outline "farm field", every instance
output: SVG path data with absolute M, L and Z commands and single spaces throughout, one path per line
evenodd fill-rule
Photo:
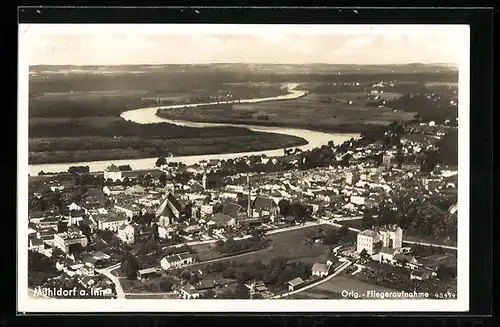
M 291 261 L 301 261 L 305 263 L 314 263 L 318 261 L 326 261 L 329 253 L 330 247 L 321 243 L 317 243 L 305 244 L 304 240 L 310 235 L 318 230 L 319 226 L 306 228 L 274 234 L 266 237 L 271 240 L 271 247 L 266 251 L 259 251 L 246 255 L 234 258 L 228 257 L 227 260 L 238 262 L 251 262 L 260 261 L 265 264 L 269 263 L 273 258 L 284 257 L 288 258 Z M 329 225 L 322 225 L 321 227 L 326 231 L 336 229 Z M 203 270 L 203 264 L 197 266 L 197 269 Z M 200 252 L 196 254 L 201 258 Z
M 128 122 L 116 117 L 85 117 L 81 118 L 31 118 L 29 124 L 29 164 L 36 164 L 59 162 L 74 162 L 94 160 L 110 160 L 155 157 L 167 152 L 177 155 L 195 155 L 215 153 L 252 151 L 304 145 L 308 142 L 301 138 L 281 134 L 257 132 L 242 128 L 234 127 L 219 127 L 203 128 L 183 127 L 166 123 L 162 124 L 144 125 Z M 227 135 L 233 135 L 229 141 Z
M 310 94 L 300 99 L 285 101 L 278 101 L 249 104 L 239 104 L 229 105 L 225 104 L 200 107 L 182 108 L 161 110 L 157 113 L 161 117 L 176 119 L 184 119 L 201 122 L 211 122 L 296 127 L 310 128 L 320 130 L 337 131 L 350 126 L 353 131 L 361 131 L 372 125 L 387 125 L 396 120 L 411 120 L 415 114 L 411 112 L 397 111 L 388 108 L 375 106 L 366 106 L 367 101 L 362 92 L 356 93 L 322 94 Z M 384 96 L 388 101 L 399 98 L 400 93 L 389 93 Z

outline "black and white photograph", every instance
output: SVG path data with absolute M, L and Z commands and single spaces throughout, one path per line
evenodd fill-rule
M 425 25 L 77 24 L 19 24 L 17 275 L 18 308 L 25 312 L 75 312 L 84 310 L 108 312 L 219 312 L 364 311 L 468 311 L 469 304 L 469 27 L 465 25 Z

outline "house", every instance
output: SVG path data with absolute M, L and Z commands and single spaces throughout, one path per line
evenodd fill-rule
M 157 168 L 153 168 L 155 169 L 144 169 L 132 170 L 122 171 L 121 175 L 123 179 L 124 178 L 127 178 L 131 180 L 135 180 L 142 176 L 145 178 L 146 176 L 150 176 L 152 181 L 156 183 L 165 172 L 164 171 Z
M 260 217 L 272 215 L 277 215 L 279 212 L 279 206 L 275 203 L 273 199 L 265 197 L 259 196 L 257 196 L 254 200 L 252 204 L 252 207 L 253 217 Z
M 115 204 L 114 208 L 119 211 L 125 214 L 127 218 L 131 218 L 135 216 L 138 216 L 141 212 L 142 211 L 140 206 L 134 203 L 131 204 L 127 203 L 122 203 L 118 204 Z
M 176 254 L 165 257 L 160 261 L 160 264 L 163 270 L 175 269 L 188 265 L 192 264 L 194 260 L 192 255 L 188 253 L 179 253 L 181 254 Z
M 123 180 L 122 179 L 122 172 L 118 167 L 113 164 L 109 165 L 104 171 L 104 178 L 106 181 L 110 179 L 111 180 L 114 182 Z
M 111 186 L 104 186 L 103 189 L 103 193 L 107 196 L 117 195 L 125 192 L 126 188 L 124 186 L 118 185 L 115 185 Z
M 29 213 L 29 222 L 31 222 L 37 224 L 46 217 L 43 211 L 38 211 L 30 210 Z
M 196 299 L 200 297 L 200 291 L 198 290 L 192 285 L 188 283 L 189 284 L 187 284 L 179 289 L 179 292 L 182 298 L 187 300 L 190 299 Z
M 312 272 L 312 276 L 317 276 L 321 278 L 326 276 L 329 274 L 330 266 L 329 264 L 325 263 L 314 263 L 311 270 Z
M 88 245 L 88 241 L 87 237 L 83 234 L 79 228 L 75 226 L 70 226 L 67 231 L 63 233 L 59 233 L 54 235 L 54 246 L 60 248 L 64 253 L 69 253 L 79 248 L 84 248 Z
M 219 286 L 217 282 L 214 280 L 202 280 L 199 284 L 195 286 L 196 290 L 197 290 L 201 292 L 213 289 Z
M 83 261 L 87 264 L 93 267 L 103 267 L 109 262 L 110 256 L 102 252 L 96 252 L 91 255 L 85 257 Z
M 204 204 L 200 206 L 200 211 L 201 217 L 206 217 L 204 216 L 210 215 L 214 213 L 214 208 L 212 204 Z
M 240 204 L 229 201 L 228 201 L 223 204 L 222 213 L 223 214 L 229 216 L 233 218 L 237 218 L 239 216 L 246 213 L 245 209 L 240 205 Z
M 420 264 L 427 269 L 432 271 L 436 271 L 440 265 L 452 266 L 456 267 L 457 265 L 457 259 L 456 255 L 450 254 L 434 254 L 432 255 L 424 258 L 420 258 L 419 261 Z
M 91 262 L 87 262 L 81 266 L 79 270 L 79 274 L 83 276 L 95 276 L 95 268 L 94 264 L 90 263 Z
M 382 247 L 377 255 L 378 257 L 378 261 L 381 262 L 394 263 L 394 256 L 399 253 L 397 249 L 386 247 Z
M 416 269 L 421 266 L 421 265 L 415 257 L 411 255 L 407 255 L 399 253 L 398 253 L 394 255 L 393 260 L 394 264 L 400 266 L 404 267 L 405 266 L 409 267 L 411 269 Z
M 220 173 L 208 173 L 208 175 L 205 171 L 202 180 L 202 185 L 205 190 L 210 189 L 216 189 L 221 188 L 223 184 L 222 177 Z
M 99 230 L 109 230 L 114 232 L 118 232 L 119 228 L 129 222 L 129 218 L 126 216 L 122 214 L 113 214 L 111 215 L 101 216 L 97 219 L 97 226 Z
M 435 272 L 434 274 L 432 271 L 425 269 L 414 269 L 410 274 L 410 279 L 413 280 L 419 280 L 421 281 L 430 279 L 430 278 L 435 276 Z
M 398 225 L 392 224 L 394 225 L 389 225 L 376 228 L 376 230 L 380 236 L 382 242 L 382 246 L 396 249 L 400 249 L 402 247 L 403 237 L 403 231 Z
M 80 268 L 84 265 L 81 263 L 76 263 L 78 264 L 73 264 L 63 268 L 64 272 L 69 276 L 72 277 L 80 275 Z
M 43 219 L 39 221 L 38 225 L 40 229 L 45 229 L 52 228 L 57 229 L 59 223 L 61 219 L 61 217 L 53 216 L 48 216 Z
M 197 224 L 195 225 L 190 225 L 184 228 L 183 231 L 187 234 L 193 235 L 194 234 L 201 232 L 203 229 L 203 227 Z
M 272 296 L 272 295 L 263 281 L 255 281 L 256 280 L 244 285 L 249 289 L 250 297 L 254 294 L 260 294 L 265 298 Z
M 209 218 L 207 222 L 207 227 L 213 231 L 217 233 L 218 232 L 223 232 L 226 227 L 231 226 L 235 226 L 236 222 L 236 221 L 233 217 L 226 215 L 222 213 L 216 213 L 216 214 Z
M 164 239 L 168 238 L 169 233 L 167 229 L 168 228 L 166 228 L 162 226 L 158 226 L 158 236 L 163 239 Z
M 160 268 L 156 267 L 152 267 L 150 268 L 142 269 L 137 271 L 137 279 L 142 281 L 153 277 L 157 277 L 160 273 Z
M 72 202 L 68 207 L 69 211 L 77 211 L 82 210 L 82 207 L 78 205 L 74 202 Z
M 394 159 L 394 156 L 391 154 L 386 153 L 386 154 L 383 155 L 382 160 L 382 164 L 386 169 L 390 169 L 392 167 Z
M 401 169 L 405 170 L 414 171 L 419 171 L 421 166 L 420 163 L 416 162 L 405 162 L 401 164 Z
M 64 185 L 62 185 L 58 183 L 59 184 L 57 184 L 50 186 L 50 190 L 53 192 L 60 191 L 64 190 Z
M 286 283 L 288 286 L 288 290 L 291 292 L 299 288 L 304 285 L 305 281 L 300 277 L 298 277 L 296 278 L 291 280 Z
M 357 237 L 357 252 L 360 253 L 365 249 L 368 255 L 372 255 L 378 252 L 376 249 L 375 245 L 380 243 L 381 247 L 384 247 L 394 249 L 400 249 L 402 246 L 403 237 L 402 235 L 403 231 L 399 226 L 395 225 L 384 226 L 378 227 L 372 230 L 365 230 L 359 233 Z
M 38 237 L 48 244 L 52 244 L 53 245 L 55 234 L 57 234 L 57 230 L 53 228 L 44 228 L 39 230 L 37 235 L 40 236 Z
M 39 237 L 39 234 L 37 226 L 33 223 L 29 222 L 31 223 L 28 223 L 28 236 Z
M 43 240 L 39 238 L 31 238 L 29 241 L 29 243 L 28 250 L 36 252 L 42 252 L 44 249 L 45 248 Z
M 175 198 L 171 192 L 168 192 L 166 196 L 154 214 L 159 218 L 159 226 L 167 226 L 174 222 L 179 220 L 181 213 L 182 207 L 179 201 Z
M 125 224 L 118 228 L 118 232 L 117 235 L 120 240 L 127 244 L 132 244 L 135 242 L 135 238 L 136 230 L 134 226 L 130 224 Z
M 85 211 L 84 209 L 81 209 L 77 210 L 71 210 L 69 211 L 68 220 L 68 225 L 75 225 L 79 223 L 80 221 L 84 219 L 85 215 Z
M 364 205 L 365 203 L 365 197 L 353 195 L 350 198 L 350 202 L 357 205 Z
M 95 283 L 95 280 L 90 276 L 83 276 L 79 278 L 78 281 L 83 287 L 88 288 L 92 287 Z
M 359 181 L 359 175 L 352 172 L 347 172 L 345 178 L 345 180 L 346 184 L 351 185 L 352 185 Z
M 454 204 L 452 205 L 448 208 L 447 212 L 452 215 L 456 213 L 458 210 L 458 204 Z
M 145 188 L 139 185 L 133 185 L 133 186 L 126 188 L 125 192 L 124 193 L 128 195 L 144 195 L 146 191 Z

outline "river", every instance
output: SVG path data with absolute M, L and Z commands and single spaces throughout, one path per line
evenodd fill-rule
M 188 106 L 193 107 L 218 103 L 214 102 L 212 103 L 204 103 L 143 108 L 131 110 L 122 113 L 121 117 L 126 120 L 132 121 L 140 124 L 167 123 L 191 127 L 233 126 L 247 128 L 251 130 L 256 131 L 290 135 L 303 138 L 308 141 L 307 145 L 297 147 L 304 151 L 319 147 L 332 140 L 336 145 L 352 138 L 358 138 L 360 134 L 348 133 L 325 133 L 302 129 L 235 124 L 203 123 L 198 123 L 186 121 L 165 119 L 155 115 L 159 108 L 164 109 L 171 109 Z M 49 172 L 56 172 L 67 171 L 70 166 L 88 166 L 92 172 L 99 172 L 103 170 L 112 163 L 116 165 L 125 165 L 129 164 L 133 169 L 148 169 L 154 167 L 157 157 L 151 158 L 79 162 L 42 164 L 29 165 L 29 175 L 37 175 L 40 171 Z M 222 160 L 232 159 L 243 156 L 258 155 L 264 154 L 270 157 L 279 156 L 283 156 L 283 149 L 272 150 L 204 155 L 183 156 L 174 157 L 169 160 L 173 162 L 180 162 L 190 165 L 198 162 L 202 160 L 217 159 Z M 307 92 L 294 89 L 299 84 L 287 84 L 289 94 L 266 98 L 219 102 L 220 103 L 256 103 L 270 101 L 278 101 L 296 99 L 304 96 Z

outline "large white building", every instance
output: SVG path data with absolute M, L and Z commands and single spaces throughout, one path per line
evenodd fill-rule
M 176 254 L 165 257 L 160 261 L 160 266 L 161 264 L 162 269 L 166 270 L 179 268 L 193 263 L 193 256 L 188 253 L 179 253 L 181 254 Z
M 76 227 L 70 226 L 67 231 L 63 233 L 59 233 L 54 235 L 54 246 L 60 248 L 63 252 L 68 253 L 72 252 L 73 249 L 81 248 L 85 248 L 88 244 L 88 240 L 86 236 Z
M 370 230 L 364 230 L 357 235 L 357 252 L 360 253 L 365 249 L 368 255 L 373 255 L 375 251 L 375 248 L 376 244 L 380 242 L 380 236 L 376 231 Z
M 129 244 L 133 244 L 135 241 L 135 230 L 134 226 L 130 224 L 126 224 L 118 228 L 118 231 L 117 235 L 124 243 Z
M 380 245 L 380 248 L 393 249 L 398 250 L 402 248 L 403 236 L 403 231 L 399 226 L 395 225 L 391 225 L 387 226 L 379 227 L 373 230 L 365 230 L 359 233 L 357 237 L 357 252 L 359 253 L 366 249 L 367 254 L 372 255 L 376 253 L 377 245 Z
M 401 249 L 403 240 L 403 231 L 399 226 L 395 225 L 389 225 L 376 229 L 381 236 L 382 246 L 393 249 Z
M 122 179 L 122 173 L 119 169 L 118 167 L 113 164 L 109 165 L 104 171 L 104 179 L 106 180 L 110 179 L 114 182 L 123 180 Z

